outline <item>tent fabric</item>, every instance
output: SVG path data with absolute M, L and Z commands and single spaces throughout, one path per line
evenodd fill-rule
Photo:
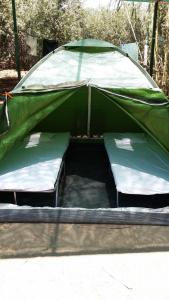
M 8 153 L 1 163 L 0 168 L 0 191 L 14 191 L 19 192 L 23 191 L 32 192 L 50 192 L 55 189 L 55 185 L 61 166 L 63 156 L 68 146 L 69 142 L 70 134 L 68 133 L 34 133 L 27 137 L 21 142 L 16 143 L 12 151 Z
M 141 90 L 134 91 L 129 89 L 127 98 L 126 93 L 115 91 L 115 93 L 107 93 L 107 91 L 104 92 L 107 97 L 121 109 L 127 114 L 146 132 L 165 150 L 169 150 L 169 128 L 168 124 L 169 116 L 169 103 L 165 96 L 160 93 L 154 93 L 146 91 L 141 95 Z M 137 99 L 134 97 L 137 96 Z
M 9 101 L 8 110 L 10 122 L 10 128 L 7 133 L 1 136 L 0 145 L 0 158 L 4 158 L 2 157 L 10 150 L 17 141 L 22 140 L 24 136 L 33 129 L 36 125 L 38 123 L 47 116 L 64 103 L 70 97 L 78 91 L 72 88 L 72 90 L 47 93 L 38 93 L 38 96 L 35 97 L 34 94 L 16 96 Z
M 0 160 L 4 156 L 15 143 L 35 128 L 41 131 L 64 132 L 69 131 L 73 136 L 82 135 L 101 135 L 105 132 L 132 132 L 146 131 L 161 147 L 169 152 L 169 103 L 167 98 L 145 70 L 120 49 L 110 43 L 96 40 L 81 40 L 66 44 L 49 54 L 35 65 L 19 83 L 12 92 L 13 98 L 8 100 L 9 129 L 5 132 L 6 127 L 4 123 L 3 113 L 1 114 L 0 125 L 1 140 L 0 141 Z
M 142 68 L 138 68 L 137 64 L 133 63 L 129 57 L 120 52 L 120 48 L 118 51 L 113 48 L 108 52 L 103 50 L 95 53 L 87 52 L 85 47 L 79 49 L 75 51 L 75 47 L 68 50 L 63 48 L 53 53 L 30 73 L 17 85 L 13 92 L 17 93 L 29 90 L 50 89 L 55 89 L 62 84 L 62 86 L 72 86 L 73 82 L 76 86 L 76 83 L 86 81 L 88 85 L 109 88 L 115 87 L 132 88 L 146 88 L 150 89 L 157 88 L 157 85 L 153 82 L 148 74 Z M 51 75 L 49 77 L 46 72 Z
M 139 60 L 139 48 L 137 43 L 136 42 L 134 43 L 121 44 L 120 47 L 123 51 L 127 52 L 129 56 L 131 56 L 134 60 L 138 62 Z
M 141 133 L 104 133 L 104 141 L 105 145 L 108 155 L 115 181 L 117 191 L 126 194 L 138 194 L 145 195 L 162 194 L 169 193 L 169 157 L 166 153 L 162 151 L 160 147 L 154 143 L 154 141 L 145 134 Z
M 1 105 L 0 116 L 1 123 L 0 130 L 0 134 L 2 134 L 8 131 L 9 129 L 9 123 L 8 108 L 8 99 L 6 95 L 4 98 L 4 100 L 2 106 Z
M 77 48 L 82 47 L 86 48 L 90 47 L 94 49 L 101 48 L 107 49 L 108 48 L 117 48 L 116 46 L 109 42 L 95 39 L 81 39 L 83 40 L 73 41 L 68 43 L 63 46 L 66 48 Z

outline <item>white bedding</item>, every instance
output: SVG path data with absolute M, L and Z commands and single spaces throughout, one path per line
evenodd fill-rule
M 55 184 L 57 180 L 61 166 L 63 157 L 69 143 L 70 133 L 36 133 L 27 137 L 21 142 L 17 143 L 0 163 L 0 191 L 4 191 L 45 192 L 53 191 L 55 188 Z
M 169 193 L 169 155 L 162 150 L 152 139 L 145 134 L 141 133 L 104 133 L 104 141 L 114 177 L 117 191 L 122 193 L 129 194 L 154 195 L 152 194 L 164 194 Z

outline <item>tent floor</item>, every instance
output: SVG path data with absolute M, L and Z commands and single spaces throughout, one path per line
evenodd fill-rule
M 72 143 L 69 147 L 66 157 L 66 173 L 65 184 L 62 196 L 61 194 L 60 206 L 65 207 L 99 208 L 112 208 L 116 207 L 116 190 L 107 154 L 103 144 L 78 144 Z M 157 208 L 169 206 L 169 194 L 151 195 L 128 195 L 119 193 L 119 207 L 136 207 Z
M 58 206 L 69 208 L 77 208 L 75 207 L 92 209 L 103 208 L 112 208 L 116 207 L 116 189 L 106 151 L 103 144 L 85 144 L 72 142 L 67 151 L 65 158 L 65 163 L 66 169 L 65 178 L 58 201 Z M 134 207 L 157 208 L 165 207 L 169 206 L 169 194 L 155 195 L 128 195 L 119 193 L 119 207 Z M 27 205 L 36 207 L 41 206 L 54 206 L 55 202 L 53 193 L 17 193 L 17 205 Z M 12 192 L 0 192 L 0 203 L 14 203 L 14 196 Z
M 113 178 L 109 172 L 109 164 L 105 149 L 103 145 L 99 144 L 78 144 L 72 143 L 69 148 L 67 152 L 66 159 L 66 175 L 64 188 L 60 203 L 62 207 L 70 207 L 97 208 L 105 208 L 116 207 L 116 197 L 115 186 L 113 182 Z

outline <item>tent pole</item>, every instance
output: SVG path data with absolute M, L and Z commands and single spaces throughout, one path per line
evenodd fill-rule
M 88 86 L 88 113 L 87 128 L 87 136 L 90 137 L 91 133 L 90 134 L 91 120 L 91 86 Z
M 158 0 L 155 3 L 154 8 L 153 23 L 152 39 L 151 51 L 150 58 L 150 76 L 154 75 L 153 74 L 154 59 L 155 49 L 156 34 L 157 24 L 158 8 Z
M 21 78 L 20 65 L 20 55 L 19 40 L 18 35 L 17 24 L 16 13 L 15 0 L 12 0 L 12 6 L 13 22 L 14 35 L 15 43 L 15 53 L 16 67 L 18 75 L 18 80 L 22 79 Z

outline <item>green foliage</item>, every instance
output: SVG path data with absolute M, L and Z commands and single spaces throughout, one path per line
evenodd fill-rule
M 83 8 L 81 0 L 33 0 L 16 0 L 17 19 L 20 36 L 22 41 L 21 45 L 23 57 L 26 50 L 24 43 L 24 36 L 28 33 L 42 40 L 43 38 L 57 40 L 60 45 L 72 40 L 83 38 L 91 38 L 100 39 L 112 42 L 113 44 L 118 45 L 122 43 L 134 42 L 135 40 L 128 21 L 126 18 L 126 12 L 124 8 L 117 10 L 101 9 L 97 10 L 85 9 Z M 130 17 L 132 20 L 136 34 L 141 43 L 142 49 L 146 35 L 146 26 L 141 26 L 142 22 L 145 22 L 146 18 L 146 14 L 142 12 L 142 10 L 130 3 L 128 7 Z M 11 2 L 10 0 L 5 1 L 1 0 L 2 4 L 2 9 L 5 20 L 5 24 L 3 32 L 7 36 L 13 37 L 12 31 Z M 10 57 L 10 53 L 7 54 L 5 48 L 4 46 L 4 52 Z M 12 47 L 10 47 L 11 52 Z
M 8 38 L 8 37 L 12 32 L 12 8 L 11 1 L 7 0 L 0 0 L 0 33 L 1 37 L 2 35 Z
M 125 14 L 124 9 L 122 9 L 118 11 L 111 11 L 103 8 L 97 11 L 88 11 L 84 25 L 84 37 L 87 38 L 93 38 L 100 39 L 112 42 L 113 44 L 118 45 L 122 43 L 132 42 L 134 41 L 132 33 L 127 29 L 129 28 L 128 23 L 125 17 L 124 16 Z
M 154 76 L 159 85 L 163 88 L 165 92 L 169 94 L 169 84 L 168 86 L 169 78 L 169 7 L 165 5 L 166 6 L 160 6 L 159 8 L 157 32 L 156 46 L 155 67 L 155 72 Z
M 28 31 L 40 38 L 54 39 L 58 40 L 59 44 L 62 44 L 71 40 L 83 38 L 95 38 L 110 41 L 117 45 L 121 43 L 132 42 L 134 38 L 128 22 L 126 19 L 126 14 L 124 8 L 122 8 L 118 11 L 114 10 L 103 9 L 95 10 L 83 9 L 82 4 L 80 0 L 62 0 L 54 1 L 43 0 L 39 1 L 31 0 L 17 0 L 18 24 L 21 30 L 26 32 Z M 142 26 L 143 18 L 145 23 L 146 17 L 136 6 L 133 14 L 133 5 L 128 5 L 130 16 L 132 19 L 139 40 L 145 39 L 145 27 Z
M 82 5 L 82 0 L 16 0 L 17 21 L 18 25 L 21 49 L 21 61 L 22 68 L 30 68 L 33 63 L 41 57 L 29 57 L 25 41 L 26 34 L 28 33 L 38 38 L 38 40 L 47 39 L 57 40 L 60 45 L 72 40 L 84 38 L 94 38 L 109 41 L 116 45 L 123 43 L 134 42 L 135 40 L 127 15 L 126 10 L 127 9 L 129 18 L 131 21 L 143 55 L 143 52 L 146 38 L 149 34 L 149 41 L 151 38 L 151 30 L 148 29 L 152 27 L 152 7 L 150 11 L 142 8 L 142 4 L 126 3 L 120 9 L 112 10 L 104 8 L 96 10 L 88 9 L 84 9 Z M 0 46 L 0 68 L 14 68 L 14 46 L 13 35 L 12 8 L 11 0 L 0 0 Z M 158 41 L 156 55 L 156 80 L 164 87 L 167 85 L 166 81 L 168 77 L 169 69 L 167 61 L 169 56 L 168 52 L 169 46 L 169 23 L 168 19 L 169 12 L 169 8 L 165 6 L 160 6 L 159 12 Z M 165 75 L 161 73 L 164 67 Z
M 13 62 L 14 58 L 14 44 L 13 37 L 12 33 L 13 33 L 12 13 L 12 8 L 11 1 L 9 0 L 0 0 L 0 70 L 2 67 L 2 69 L 7 65 L 5 64 L 9 65 Z M 10 48 L 10 52 L 9 50 Z
M 75 39 L 81 37 L 81 31 L 80 20 L 83 12 L 80 0 L 73 1 L 67 0 L 50 1 L 46 0 L 37 1 L 31 0 L 17 0 L 18 14 L 18 23 L 21 29 L 25 32 L 29 31 L 31 33 L 42 39 L 44 38 L 51 39 L 55 39 L 62 43 L 70 39 Z M 30 11 L 30 7 L 32 8 Z

